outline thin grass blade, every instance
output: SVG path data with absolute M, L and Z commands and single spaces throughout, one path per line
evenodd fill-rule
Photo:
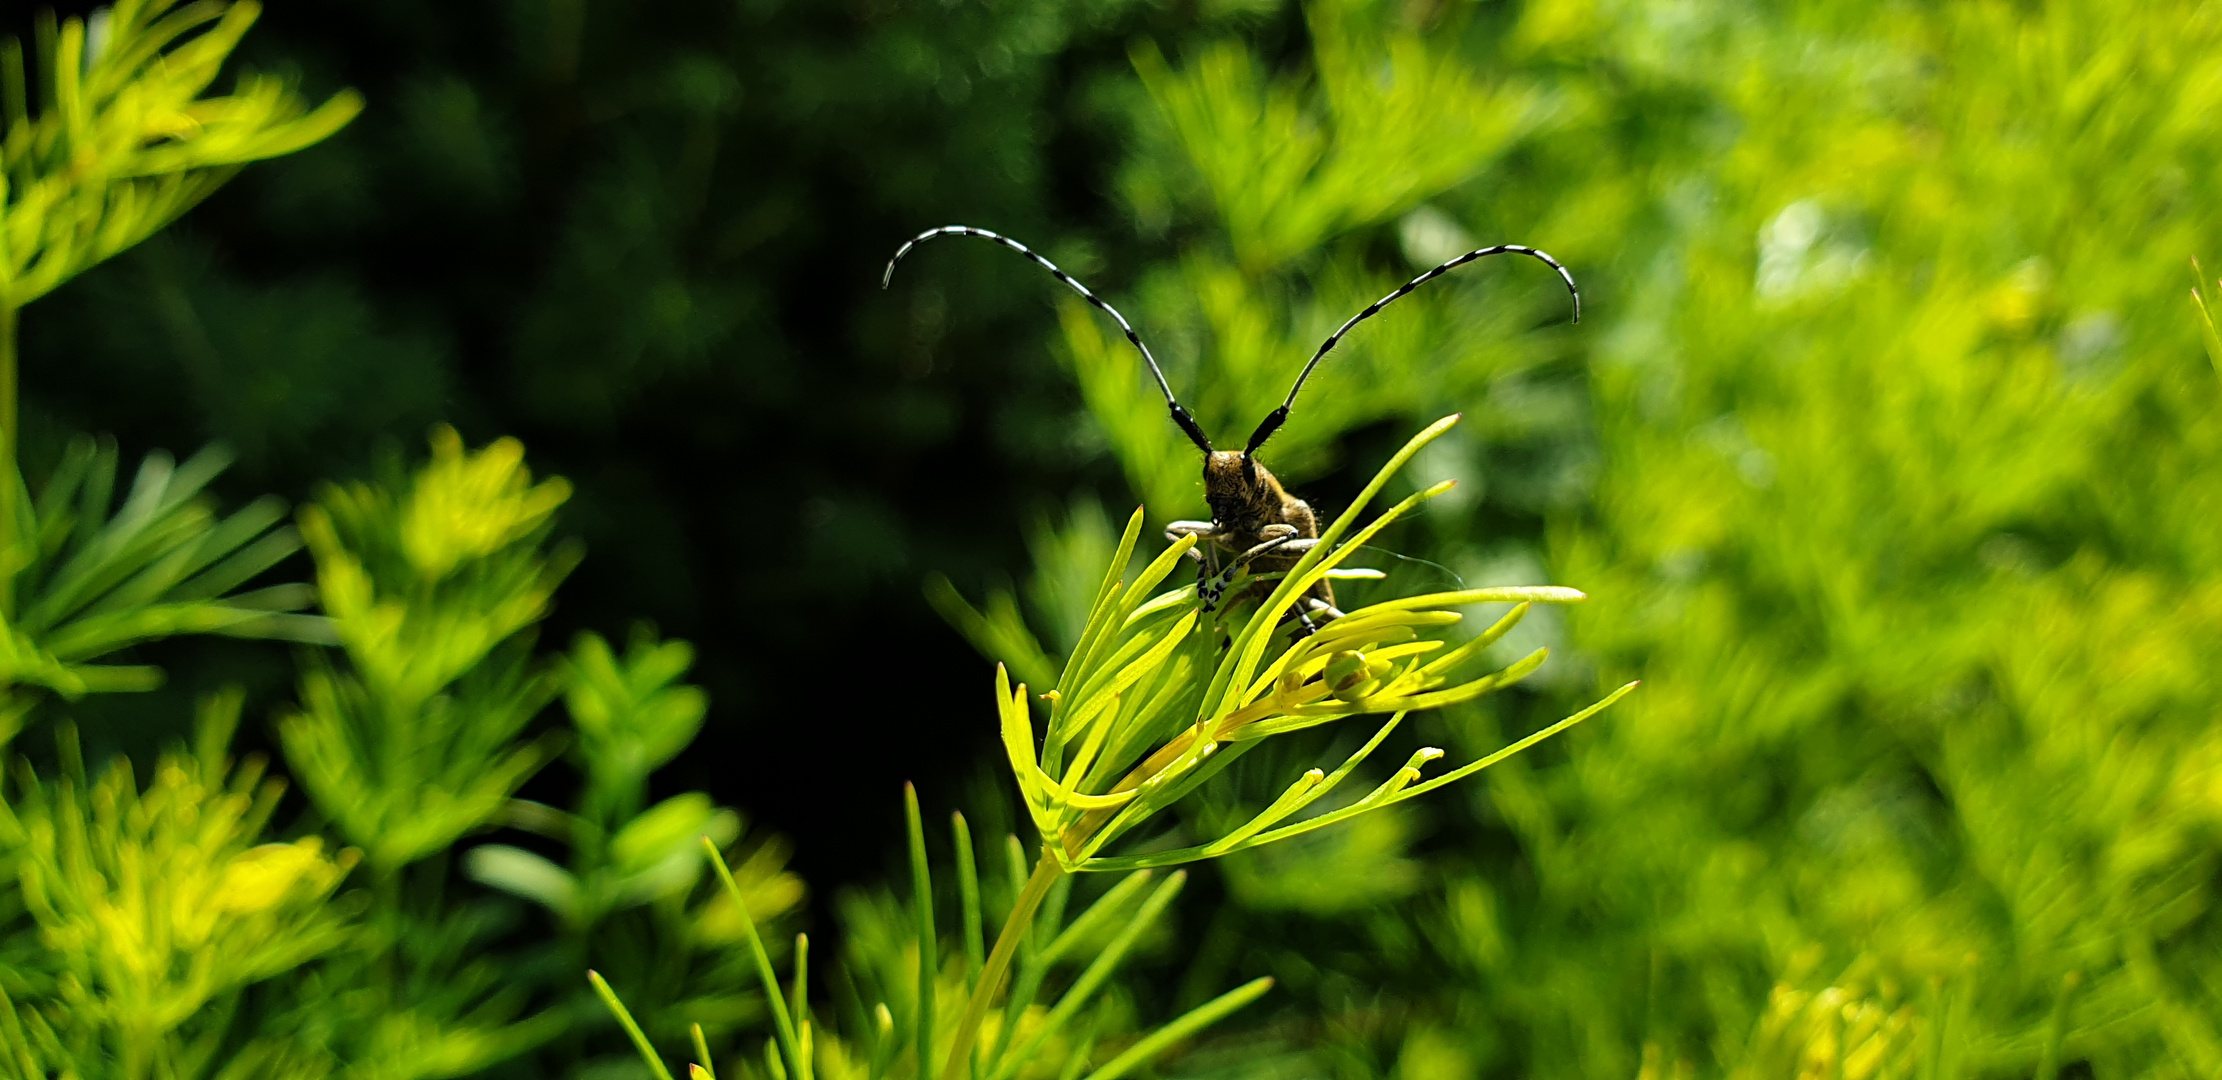
M 1086 1080 L 1118 1080 L 1137 1067 L 1146 1063 L 1167 1049 L 1199 1032 L 1261 997 L 1273 986 L 1272 977 L 1262 977 L 1218 997 L 1171 1022 L 1136 1043 L 1104 1066 L 1088 1076 Z

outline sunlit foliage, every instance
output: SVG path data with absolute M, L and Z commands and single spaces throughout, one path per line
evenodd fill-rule
M 2222 1068 L 2213 853 L 2222 830 L 2222 592 L 2222 349 L 2193 259 L 2213 258 L 2222 23 L 2207 4 L 1630 0 L 1137 4 L 739 5 L 712 35 L 679 16 L 565 2 L 505 7 L 486 72 L 428 66 L 393 100 L 390 139 L 308 178 L 306 246 L 401 215 L 362 159 L 418 182 L 441 242 L 400 285 L 244 283 L 194 240 L 108 280 L 87 270 L 149 237 L 247 163 L 321 141 L 360 106 L 222 69 L 257 13 L 250 3 L 124 3 L 0 54 L 0 679 L 0 1076 L 616 1075 L 687 1058 L 734 1076 L 1119 1075 L 1694 1078 L 2209 1077 Z M 1532 264 L 1476 265 L 1402 301 L 1331 355 L 1265 456 L 1330 516 L 1407 431 L 1459 411 L 1382 494 L 1411 502 L 1334 571 L 1354 621 L 1314 639 L 1199 612 L 1141 536 L 1200 509 L 1194 458 L 1121 341 L 1083 304 L 1039 308 L 1050 333 L 1008 334 L 1054 287 L 1021 263 L 834 313 L 849 225 L 896 215 L 906 229 L 962 218 L 1038 240 L 1132 315 L 1211 434 L 1239 439 L 1340 320 L 1430 264 L 1494 240 L 1533 242 L 1571 264 L 1590 303 L 1570 328 L 1555 284 Z M 952 741 L 923 717 L 999 718 L 1018 783 L 1014 844 L 909 825 L 908 887 L 846 893 L 832 950 L 788 933 L 808 891 L 730 797 L 659 780 L 716 721 L 698 664 L 758 674 L 760 720 L 813 747 L 780 763 L 843 806 L 892 801 L 836 782 L 874 734 Z M 518 442 L 435 429 L 427 461 L 320 488 L 294 526 L 274 499 L 218 510 L 219 449 L 176 462 L 86 440 L 16 483 L 15 319 L 71 302 L 98 313 L 55 340 L 84 355 L 187 364 L 210 430 L 246 435 L 245 460 L 356 454 L 360 434 L 513 398 L 539 440 L 585 430 L 611 476 L 535 477 Z M 539 633 L 577 559 L 566 511 L 600 528 L 596 550 L 672 590 L 673 510 L 619 456 L 647 437 L 744 457 L 790 498 L 736 501 L 708 611 L 782 637 L 741 660 L 622 624 L 544 649 Z M 191 747 L 85 766 L 68 719 L 90 699 L 162 679 L 147 643 L 194 633 L 286 638 L 297 662 L 273 728 L 298 799 L 230 751 L 237 698 L 209 702 Z M 870 444 L 907 461 L 978 428 L 966 481 L 1103 468 L 1030 536 L 1031 575 L 996 589 L 979 506 L 946 507 L 953 552 L 872 488 Z M 874 662 L 916 631 L 841 607 L 946 558 L 933 600 L 1011 679 L 948 713 Z M 443 276 L 495 218 L 531 234 L 530 275 Z M 1503 752 L 1639 676 L 1645 691 L 1520 758 Z M 1046 145 L 1092 123 L 1127 136 L 1053 176 Z M 444 304 L 476 366 L 466 384 L 415 311 Z M 1493 766 L 1460 791 L 1413 803 L 1438 756 Z M 958 377 L 994 387 L 988 420 L 937 394 Z M 1458 603 L 1573 598 L 1596 599 L 1448 619 Z M 840 837 L 842 860 L 875 860 L 894 829 Z M 996 1000 L 995 927 L 1011 925 L 1010 996 Z M 540 172 L 581 178 L 554 198 L 520 195 Z M 1090 422 L 1067 425 L 1056 387 L 1069 374 Z M 1182 925 L 1184 904 L 1223 884 L 1222 904 Z M 1101 506 L 1147 506 L 1124 535 Z
M 328 856 L 318 836 L 259 844 L 284 784 L 262 779 L 262 761 L 233 765 L 224 754 L 241 705 L 236 696 L 208 704 L 201 718 L 197 752 L 164 754 L 143 794 L 126 762 L 117 762 L 90 780 L 76 769 L 50 782 L 24 777 L 14 806 L 0 806 L 0 835 L 18 854 L 23 904 L 34 917 L 43 952 L 16 973 L 24 1009 L 0 1001 L 0 1052 L 27 1075 L 198 1075 L 233 1034 L 229 1022 L 246 987 L 290 971 L 349 942 L 354 904 L 333 904 L 330 896 L 359 855 L 350 849 Z M 278 1040 L 252 1039 L 233 1050 L 232 1067 L 316 1070 L 321 1063 Z
M 26 56 L 18 40 L 0 45 L 0 121 L 7 125 L 0 152 L 0 317 L 5 317 L 91 266 L 143 240 L 215 190 L 242 164 L 287 154 L 327 138 L 361 111 L 360 96 L 344 92 L 313 108 L 284 79 L 250 74 L 228 95 L 203 96 L 261 9 L 254 1 L 177 4 L 177 0 L 122 0 L 89 20 L 43 18 L 32 63 L 37 82 L 26 80 Z
M 1270 451 L 1275 469 L 1304 480 L 1334 464 L 1327 451 L 1377 417 L 1469 409 L 1476 437 L 1421 465 L 1480 490 L 1394 545 L 1488 584 L 1525 565 L 1610 603 L 1575 609 L 1554 633 L 1599 673 L 1647 686 L 1607 720 L 1573 733 L 1557 764 L 1512 762 L 1429 850 L 1435 886 L 1417 918 L 1316 906 L 1321 932 L 1420 947 L 1361 954 L 1300 990 L 1354 1018 L 1318 1059 L 1415 1075 L 1929 1075 L 2202 1075 L 2222 1064 L 2213 905 L 2217 613 L 2222 397 L 2187 290 L 2218 239 L 2212 137 L 2222 21 L 2199 4 L 1669 5 L 1539 1 L 1507 8 L 1319 2 L 1307 10 L 1311 54 L 1283 67 L 1236 41 L 1137 54 L 1149 98 L 1123 185 L 1136 224 L 1186 238 L 1122 304 L 1163 353 L 1188 362 L 1183 386 L 1214 434 L 1253 424 L 1335 320 L 1469 242 L 1528 241 L 1568 260 L 1592 301 L 1578 331 L 1546 325 L 1548 286 L 1502 266 L 1393 308 L 1332 357 Z M 1510 146 L 1441 174 L 1377 153 L 1367 190 L 1406 194 L 1374 215 L 1287 212 L 1349 189 L 1337 155 L 1388 137 L 1350 126 L 1338 82 L 1350 49 L 1371 57 L 1369 92 L 1492 95 Z M 1061 337 L 1125 472 L 1163 518 L 1195 515 L 1193 458 L 1103 326 L 1069 304 Z M 1259 911 L 1218 946 L 1262 957 L 1307 943 Z M 1533 722 L 1501 706 L 1452 725 L 1477 750 Z M 1849 971 L 1878 991 L 1793 989 L 1816 965 Z

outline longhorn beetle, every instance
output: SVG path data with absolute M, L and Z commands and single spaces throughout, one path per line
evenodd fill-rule
M 1205 497 L 1213 515 L 1210 521 L 1174 521 L 1165 530 L 1168 541 L 1192 534 L 1234 557 L 1216 576 L 1207 576 L 1212 561 L 1193 551 L 1206 568 L 1199 573 L 1198 593 L 1206 611 L 1216 606 L 1240 569 L 1254 564 L 1259 572 L 1287 571 L 1318 542 L 1318 517 L 1305 501 L 1289 493 L 1254 456 L 1286 420 L 1302 388 L 1322 359 L 1356 326 L 1420 286 L 1460 266 L 1491 256 L 1510 253 L 1530 256 L 1554 268 L 1570 291 L 1574 323 L 1580 320 L 1580 294 L 1569 270 L 1547 253 L 1524 245 L 1502 244 L 1470 251 L 1431 268 L 1360 311 L 1327 337 L 1300 372 L 1284 401 L 1261 422 L 1240 452 L 1215 450 L 1195 418 L 1176 399 L 1154 356 L 1122 314 L 1046 258 L 1017 241 L 988 230 L 965 226 L 947 226 L 924 231 L 901 245 L 886 265 L 882 285 L 888 287 L 897 264 L 919 243 L 943 235 L 973 236 L 996 242 L 1032 260 L 1114 320 L 1140 354 L 1168 404 L 1172 419 L 1202 453 Z M 1329 583 L 1323 579 L 1309 590 L 1297 617 L 1309 631 L 1315 615 L 1328 620 L 1340 616 Z

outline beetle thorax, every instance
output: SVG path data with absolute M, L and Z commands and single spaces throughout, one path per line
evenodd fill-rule
M 1238 551 L 1258 542 L 1259 533 L 1268 525 L 1285 524 L 1294 527 L 1298 537 L 1315 537 L 1318 529 L 1308 504 L 1288 494 L 1266 468 L 1236 451 L 1214 451 L 1206 456 L 1203 471 L 1206 499 L 1225 540 Z

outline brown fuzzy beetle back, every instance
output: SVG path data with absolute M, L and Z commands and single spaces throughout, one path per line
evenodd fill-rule
M 1263 530 L 1272 525 L 1285 525 L 1295 529 L 1294 539 L 1316 539 L 1320 533 L 1314 512 L 1307 502 L 1288 493 L 1268 469 L 1243 452 L 1213 451 L 1206 454 L 1203 467 L 1205 494 L 1217 531 L 1212 541 L 1230 553 L 1242 553 L 1268 540 Z M 1293 567 L 1300 556 L 1269 553 L 1256 559 L 1254 565 L 1261 571 L 1285 571 Z M 1331 606 L 1335 602 L 1330 586 L 1322 579 L 1308 593 Z
M 1264 466 L 1236 451 L 1214 451 L 1206 456 L 1203 471 L 1206 498 L 1215 522 L 1222 530 L 1222 543 L 1228 550 L 1241 552 L 1265 541 L 1263 530 L 1273 524 L 1287 524 L 1295 529 L 1297 539 L 1317 538 L 1317 522 L 1308 504 L 1288 493 Z

